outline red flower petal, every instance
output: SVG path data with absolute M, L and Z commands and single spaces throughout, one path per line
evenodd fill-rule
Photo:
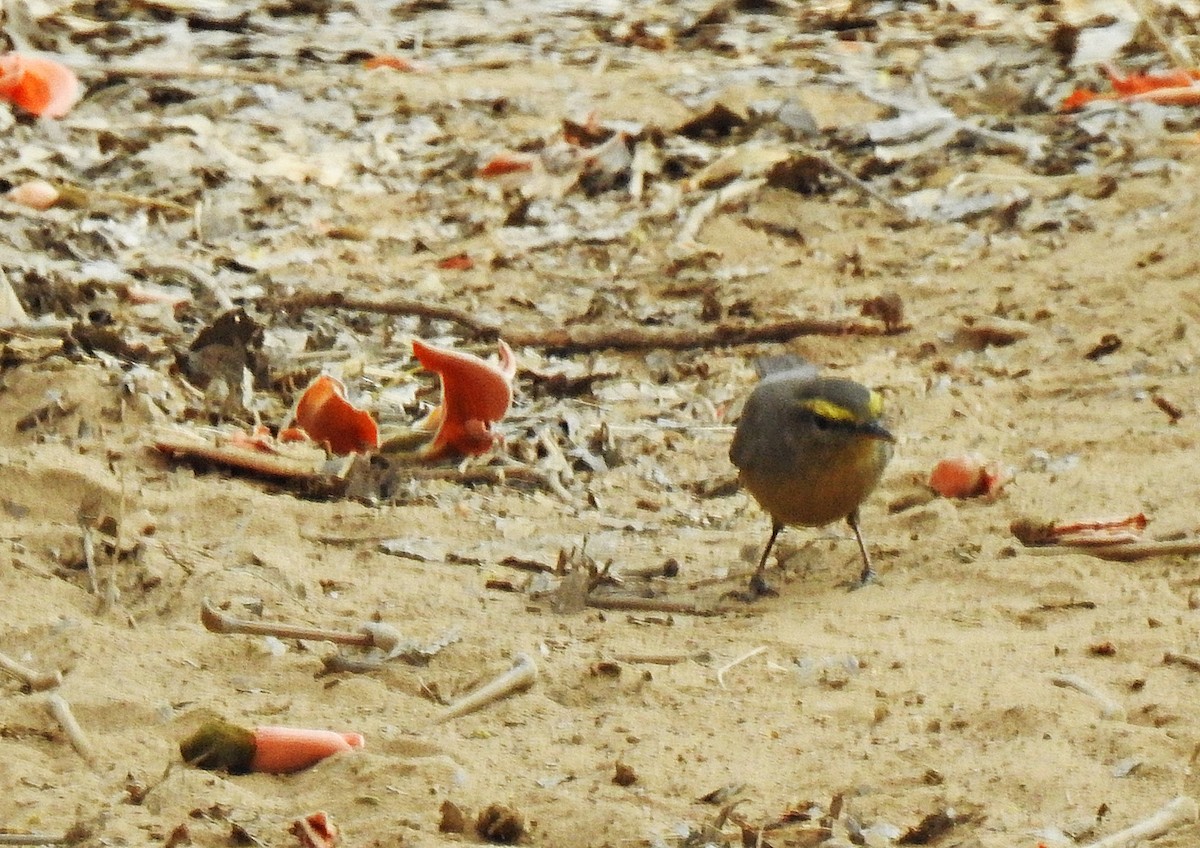
M 500 361 L 498 366 L 468 353 L 435 347 L 419 339 L 413 339 L 414 354 L 426 369 L 439 374 L 442 385 L 442 402 L 423 423 L 426 428 L 437 428 L 433 439 L 423 450 L 424 458 L 435 459 L 454 454 L 481 454 L 490 449 L 497 438 L 490 426 L 504 417 L 512 402 L 511 383 L 515 375 L 516 365 L 512 349 L 503 341 L 498 342 Z
M 413 72 L 418 69 L 411 61 L 402 57 L 391 55 L 376 55 L 364 61 L 363 65 L 366 69 L 387 68 L 399 71 L 408 72 Z
M 494 157 L 478 169 L 477 175 L 483 178 L 494 178 L 514 173 L 533 171 L 533 162 L 529 159 L 503 153 Z
M 950 498 L 993 497 L 1012 479 L 1012 471 L 997 461 L 990 461 L 974 454 L 945 458 L 936 464 L 929 477 L 929 486 L 940 496 Z
M 81 87 L 77 76 L 66 66 L 54 60 L 39 56 L 14 52 L 0 56 L 0 97 L 9 100 L 28 112 L 38 116 L 55 118 L 64 116 L 79 99 L 81 92 Z
M 325 811 L 318 811 L 295 820 L 291 829 L 291 833 L 296 836 L 302 848 L 334 848 L 340 841 L 340 830 Z
M 471 256 L 465 253 L 460 253 L 441 259 L 437 264 L 438 268 L 446 270 L 471 270 L 474 266 L 474 261 Z
M 366 451 L 378 448 L 378 426 L 370 414 L 353 406 L 345 399 L 345 389 L 343 383 L 328 375 L 322 374 L 312 381 L 298 401 L 294 414 L 294 426 L 304 431 L 316 443 L 326 445 L 331 452 L 341 455 Z

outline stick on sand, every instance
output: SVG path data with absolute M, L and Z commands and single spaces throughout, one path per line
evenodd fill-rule
M 1061 674 L 1051 675 L 1051 682 L 1056 686 L 1073 689 L 1090 697 L 1101 705 L 1101 716 L 1106 719 L 1124 719 L 1126 714 L 1125 708 L 1113 697 L 1094 684 L 1075 675 Z
M 49 694 L 45 703 L 48 710 L 61 726 L 72 746 L 89 765 L 96 766 L 96 761 L 95 753 L 90 741 L 73 714 L 69 704 L 64 698 L 57 694 Z
M 1180 796 L 1173 799 L 1150 817 L 1133 825 L 1090 844 L 1085 848 L 1131 848 L 1141 842 L 1156 838 L 1179 826 L 1196 822 L 1200 811 L 1196 800 L 1187 796 Z
M 528 688 L 536 681 L 537 667 L 532 657 L 524 653 L 518 653 L 511 668 L 496 678 L 464 696 L 451 704 L 434 719 L 434 723 L 441 723 L 475 711 L 510 694 Z
M 41 691 L 54 688 L 60 685 L 62 681 L 62 675 L 59 671 L 47 672 L 39 672 L 29 668 L 0 652 L 0 670 L 5 672 L 21 680 L 33 691 Z

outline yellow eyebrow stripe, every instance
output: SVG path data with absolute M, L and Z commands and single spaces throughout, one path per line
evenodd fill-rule
M 850 410 L 832 402 L 821 398 L 811 398 L 803 400 L 802 405 L 817 416 L 829 420 L 852 422 L 856 422 L 856 417 Z
M 878 418 L 882 415 L 884 407 L 884 399 L 877 391 L 871 390 L 869 396 L 868 408 L 872 418 L 874 419 Z

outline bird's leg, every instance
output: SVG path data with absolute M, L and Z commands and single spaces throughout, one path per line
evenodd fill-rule
M 863 568 L 858 582 L 854 588 L 859 588 L 875 581 L 877 575 L 873 567 L 860 527 L 859 512 L 857 508 L 847 516 L 847 522 L 853 530 L 863 559 Z
M 783 525 L 778 522 L 773 522 L 771 533 L 756 570 L 750 581 L 748 589 L 751 598 L 767 596 L 776 594 L 775 590 L 767 583 L 764 574 L 768 556 L 779 533 L 783 530 Z

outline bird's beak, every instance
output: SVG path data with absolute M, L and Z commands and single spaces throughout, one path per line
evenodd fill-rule
M 896 439 L 890 432 L 880 424 L 875 422 L 870 422 L 860 426 L 857 431 L 866 436 L 891 443 L 895 443 Z

